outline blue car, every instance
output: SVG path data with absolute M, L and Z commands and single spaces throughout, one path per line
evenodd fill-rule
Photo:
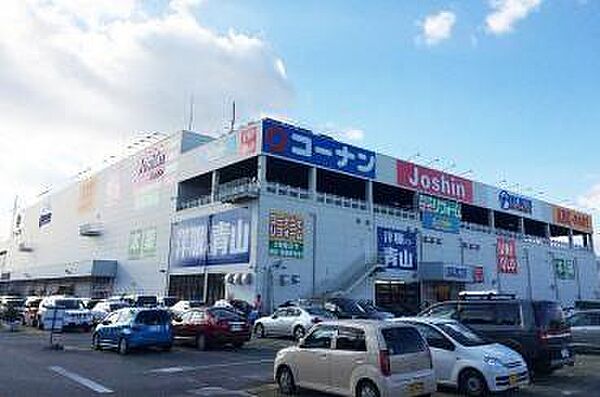
M 171 323 L 171 316 L 166 310 L 158 309 L 132 308 L 124 308 L 111 313 L 104 318 L 102 322 L 98 324 L 93 333 L 92 338 L 92 345 L 95 350 L 99 350 L 104 347 L 116 348 L 119 353 L 123 355 L 127 354 L 131 349 L 153 347 L 159 347 L 165 350 L 170 350 L 173 343 L 173 335 Z

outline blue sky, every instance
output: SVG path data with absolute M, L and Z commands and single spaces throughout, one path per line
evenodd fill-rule
M 420 151 L 425 159 L 442 158 L 440 166 L 456 161 L 456 170 L 474 169 L 476 178 L 493 184 L 503 179 L 520 184 L 523 193 L 527 187 L 547 192 L 549 197 L 575 200 L 600 181 L 600 170 L 596 158 L 600 143 L 597 133 L 600 122 L 600 102 L 598 92 L 600 85 L 600 3 L 571 0 L 544 1 L 525 18 L 514 23 L 512 32 L 496 35 L 486 31 L 485 18 L 491 12 L 487 1 L 379 1 L 375 3 L 360 1 L 229 1 L 207 2 L 196 14 L 203 24 L 221 32 L 231 29 L 263 37 L 283 60 L 296 97 L 287 115 L 315 127 L 358 128 L 365 132 L 363 145 L 403 158 Z M 433 46 L 418 41 L 423 19 L 442 10 L 451 11 L 457 17 L 451 37 Z
M 151 131 L 173 132 L 184 127 L 190 95 L 195 97 L 195 129 L 206 132 L 224 131 L 232 98 L 236 100 L 241 120 L 254 119 L 263 114 L 280 115 L 326 133 L 338 132 L 355 144 L 405 159 L 421 152 L 421 164 L 440 158 L 436 166 L 458 173 L 472 168 L 474 179 L 493 184 L 506 179 L 520 193 L 546 192 L 543 198 L 556 203 L 564 200 L 595 214 L 595 223 L 600 225 L 600 170 L 595 162 L 600 143 L 596 133 L 600 120 L 600 23 L 600 1 L 586 0 L 355 1 L 195 0 L 6 0 L 0 17 L 0 88 L 0 140 L 10 143 L 0 147 L 0 238 L 8 230 L 15 194 L 22 205 L 35 200 L 40 191 L 82 179 L 81 169 L 104 167 L 109 154 L 120 158 L 131 154 L 128 145 Z

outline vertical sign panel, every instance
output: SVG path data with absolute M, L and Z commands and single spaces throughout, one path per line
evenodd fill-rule
M 412 232 L 407 230 L 400 230 L 381 227 L 377 227 L 378 250 L 377 248 L 379 263 L 380 263 L 391 269 L 412 270 L 417 270 L 417 246 L 416 242 L 417 238 L 416 232 Z
M 431 196 L 421 194 L 419 197 L 419 206 L 422 217 L 422 223 L 424 228 L 452 233 L 459 233 L 461 221 L 461 208 L 460 203 L 442 199 Z
M 269 254 L 273 256 L 293 258 L 302 258 L 304 246 L 304 221 L 301 215 L 287 213 L 280 211 L 271 211 L 269 218 Z
M 516 250 L 516 240 L 511 238 L 507 238 L 499 237 L 497 240 L 497 256 L 498 266 L 499 272 L 504 273 L 509 273 L 514 274 L 518 273 L 518 264 Z

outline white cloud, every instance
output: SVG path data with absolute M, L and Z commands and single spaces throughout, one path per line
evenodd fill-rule
M 345 140 L 353 142 L 362 142 L 364 139 L 364 135 L 365 137 L 364 131 L 360 129 L 350 129 L 343 131 L 339 134 L 342 139 Z
M 427 16 L 424 21 L 420 24 L 423 30 L 421 36 L 425 41 L 426 44 L 430 45 L 434 45 L 444 40 L 449 39 L 452 33 L 453 26 L 455 25 L 456 17 L 454 13 L 449 11 L 440 11 L 439 13 Z
M 222 128 L 228 101 L 235 98 L 240 120 L 259 116 L 261 112 L 285 112 L 293 96 L 284 63 L 263 39 L 231 30 L 225 34 L 218 34 L 201 25 L 194 15 L 201 10 L 201 0 L 174 0 L 164 5 L 136 0 L 10 0 L 2 3 L 0 23 L 0 112 L 2 119 L 0 126 L 0 171 L 2 178 L 0 189 L 0 222 L 12 205 L 14 194 L 30 196 L 43 184 L 56 184 L 95 161 L 115 152 L 137 132 L 148 131 L 172 132 L 184 126 L 186 104 L 193 93 L 195 102 L 195 129 L 211 133 Z M 8 228 L 0 223 L 0 236 Z
M 491 13 L 486 16 L 486 23 L 487 31 L 493 34 L 499 35 L 508 33 L 512 31 L 515 23 L 525 18 L 533 11 L 539 8 L 542 0 L 490 0 Z

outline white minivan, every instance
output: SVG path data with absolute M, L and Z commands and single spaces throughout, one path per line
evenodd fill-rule
M 477 397 L 486 395 L 490 392 L 500 392 L 525 386 L 529 383 L 529 372 L 525 361 L 519 353 L 501 344 L 488 342 L 470 329 L 456 321 L 443 318 L 428 317 L 396 318 L 394 322 L 411 325 L 417 328 L 426 339 L 431 351 L 437 384 L 458 388 L 462 395 Z
M 301 339 L 298 345 L 280 350 L 276 357 L 274 367 L 274 376 L 281 392 L 285 394 L 292 394 L 299 387 L 346 396 L 358 397 L 427 396 L 434 392 L 436 387 L 430 352 L 425 340 L 414 327 L 405 324 L 368 320 L 325 321 L 312 327 L 306 337 Z

